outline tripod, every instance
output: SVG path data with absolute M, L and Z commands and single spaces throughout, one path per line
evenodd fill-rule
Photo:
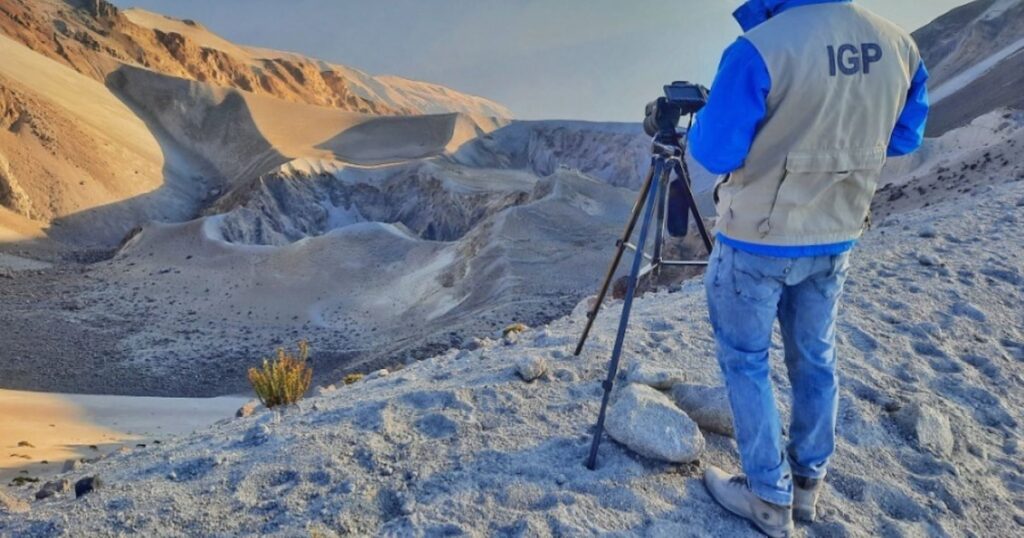
M 639 280 L 650 274 L 658 275 L 663 267 L 706 266 L 707 261 L 683 260 L 665 260 L 663 254 L 670 186 L 673 172 L 683 184 L 682 194 L 687 207 L 684 217 L 688 221 L 691 213 L 709 255 L 712 248 L 712 242 L 704 224 L 692 192 L 689 171 L 685 161 L 686 145 L 684 137 L 674 130 L 671 134 L 662 132 L 655 136 L 652 145 L 651 165 L 621 239 L 616 242 L 617 249 L 600 289 L 594 306 L 587 314 L 588 320 L 574 352 L 575 357 L 580 355 L 627 248 L 635 253 L 627 283 L 623 307 L 606 380 L 602 384 L 604 391 L 599 414 L 586 467 L 595 470 L 600 441 L 603 433 L 607 407 L 618 368 L 633 301 Z M 645 248 L 655 213 L 657 216 L 653 252 L 647 255 Z M 635 244 L 629 242 L 642 212 L 643 221 Z M 693 114 L 688 123 L 692 126 Z

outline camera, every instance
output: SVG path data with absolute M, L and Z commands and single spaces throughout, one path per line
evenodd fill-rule
M 645 112 L 644 129 L 648 136 L 658 136 L 675 137 L 679 122 L 682 116 L 696 113 L 706 104 L 708 97 L 708 90 L 704 86 L 683 81 L 677 81 L 663 87 L 665 96 L 647 104 Z

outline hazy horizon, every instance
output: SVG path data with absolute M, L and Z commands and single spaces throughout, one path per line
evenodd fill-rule
M 722 50 L 741 33 L 729 14 L 740 0 L 701 2 L 693 0 L 650 0 L 642 7 L 613 0 L 576 0 L 563 2 L 479 0 L 470 4 L 453 0 L 426 2 L 398 0 L 382 3 L 363 1 L 295 0 L 286 6 L 273 0 L 114 0 L 119 7 L 138 7 L 180 18 L 192 18 L 230 40 L 241 44 L 292 51 L 361 69 L 373 74 L 388 74 L 432 82 L 492 99 L 509 107 L 519 119 L 580 119 L 600 121 L 639 121 L 645 103 L 659 94 L 663 83 L 685 78 L 710 85 Z M 913 31 L 954 7 L 967 3 L 963 0 L 932 0 L 925 5 L 909 0 L 864 0 L 860 3 Z

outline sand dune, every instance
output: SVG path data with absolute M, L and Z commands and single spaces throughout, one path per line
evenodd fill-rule
M 67 459 L 97 459 L 121 447 L 136 448 L 137 444 L 152 446 L 172 436 L 186 435 L 197 429 L 231 416 L 248 399 L 237 397 L 201 399 L 152 398 L 44 393 L 0 390 L 0 416 L 4 417 L 0 429 L 0 484 L 6 485 L 17 476 L 45 479 L 61 470 Z

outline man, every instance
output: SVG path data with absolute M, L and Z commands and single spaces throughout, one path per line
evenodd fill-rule
M 709 98 L 689 136 L 693 156 L 713 173 L 728 174 L 716 185 L 717 241 L 705 279 L 711 321 L 718 346 L 717 357 L 728 388 L 744 475 L 731 476 L 712 466 L 704 473 L 706 486 L 718 503 L 772 537 L 791 536 L 794 518 L 813 521 L 819 490 L 834 448 L 838 398 L 835 347 L 835 318 L 848 267 L 849 253 L 868 222 L 869 207 L 886 157 L 908 154 L 921 146 L 927 112 L 926 71 L 912 38 L 900 28 L 848 0 L 750 0 L 734 14 L 746 33 L 725 52 Z M 780 322 L 792 395 L 792 416 L 784 451 L 781 426 L 769 376 L 769 351 L 775 318 Z

